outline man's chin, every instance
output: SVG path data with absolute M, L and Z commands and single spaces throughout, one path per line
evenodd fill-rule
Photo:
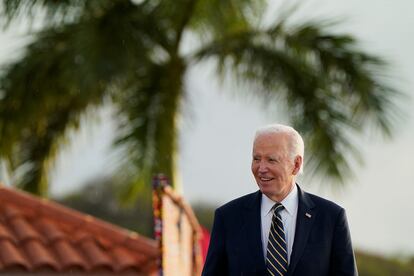
M 259 184 L 259 188 L 261 192 L 269 197 L 273 194 L 273 190 L 271 186 L 269 185 L 265 185 Z
M 274 189 L 274 185 L 273 181 L 258 181 L 258 185 L 259 187 L 262 191 L 263 193 L 263 190 L 270 191 L 273 189 Z

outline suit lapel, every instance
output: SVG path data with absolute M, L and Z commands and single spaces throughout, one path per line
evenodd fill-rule
M 288 275 L 292 275 L 297 264 L 302 254 L 308 239 L 309 234 L 316 217 L 317 213 L 314 208 L 314 204 L 307 194 L 301 190 L 298 185 L 298 209 L 296 226 L 294 243 L 293 245 L 290 263 L 288 271 Z
M 263 254 L 261 234 L 261 215 L 260 211 L 261 201 L 262 194 L 258 190 L 254 195 L 249 202 L 246 202 L 245 208 L 244 223 L 243 230 L 246 243 L 245 241 L 241 243 L 247 245 L 247 251 L 249 255 L 245 257 L 252 260 L 252 262 L 255 266 L 255 268 L 251 268 L 256 271 L 265 271 L 265 264 Z

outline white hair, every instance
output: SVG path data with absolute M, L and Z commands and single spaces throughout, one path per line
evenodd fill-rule
M 301 173 L 303 172 L 304 148 L 304 143 L 303 139 L 299 133 L 292 127 L 286 125 L 280 124 L 271 124 L 259 128 L 256 132 L 254 140 L 255 140 L 260 136 L 268 134 L 276 134 L 281 133 L 285 134 L 289 137 L 290 157 L 293 161 L 297 155 L 302 157 L 302 164 L 299 172 Z

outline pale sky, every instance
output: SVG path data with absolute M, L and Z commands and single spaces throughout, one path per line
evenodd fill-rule
M 235 97 L 236 92 L 229 87 L 222 88 L 212 76 L 210 68 L 200 66 L 190 71 L 187 79 L 188 101 L 192 107 L 186 110 L 182 125 L 180 166 L 185 198 L 192 202 L 212 202 L 218 205 L 258 189 L 250 172 L 251 145 L 255 129 L 262 125 L 274 122 L 286 122 L 282 116 L 264 112 L 259 104 L 242 97 Z M 391 254 L 414 254 L 414 226 L 412 201 L 414 194 L 414 148 L 412 144 L 414 140 L 414 121 L 410 112 L 413 108 L 412 98 L 404 102 L 407 118 L 396 126 L 397 131 L 392 141 L 386 141 L 380 137 L 370 136 L 358 137 L 365 165 L 356 170 L 356 179 L 350 180 L 346 189 L 333 191 L 316 182 L 299 182 L 304 189 L 331 199 L 343 206 L 347 211 L 353 241 L 356 248 Z M 386 0 L 345 1 L 335 0 L 302 1 L 305 5 L 304 13 L 313 17 L 340 16 L 346 21 L 337 28 L 351 33 L 361 40 L 363 49 L 381 55 L 392 62 L 392 74 L 395 78 L 395 85 L 412 97 L 414 86 L 414 33 L 413 29 L 414 23 L 414 2 L 407 0 L 390 1 Z M 58 194 L 75 189 L 82 183 L 95 176 L 111 170 L 113 158 L 110 148 L 113 126 L 109 119 L 110 109 L 102 110 L 102 119 L 100 124 L 89 123 L 73 138 L 73 142 L 59 159 L 56 170 L 53 174 L 52 193 Z M 14 53 L 18 44 L 16 34 L 10 33 L 0 34 L 0 60 L 2 61 Z

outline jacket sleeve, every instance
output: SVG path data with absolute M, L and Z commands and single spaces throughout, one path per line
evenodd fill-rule
M 336 220 L 333 239 L 331 259 L 330 268 L 330 275 L 340 276 L 357 276 L 358 274 L 351 239 L 349 228 L 344 208 L 340 210 Z
M 202 276 L 211 276 L 228 275 L 228 264 L 225 246 L 225 238 L 224 221 L 219 208 L 215 212 L 214 222 L 210 239 L 210 242 L 206 259 L 202 274 Z

